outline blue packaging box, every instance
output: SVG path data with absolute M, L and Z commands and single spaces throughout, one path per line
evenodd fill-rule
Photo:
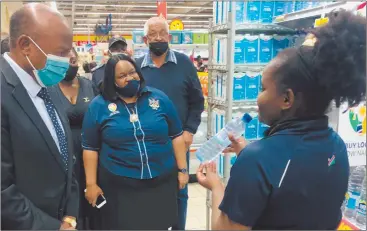
M 259 45 L 259 36 L 257 35 L 245 35 L 243 42 L 245 53 L 245 63 L 258 63 Z
M 233 98 L 235 101 L 244 100 L 245 98 L 245 91 L 246 77 L 245 73 L 234 73 L 233 78 L 234 76 L 233 83 Z
M 265 131 L 269 128 L 269 126 L 263 123 L 259 122 L 258 132 L 258 136 L 256 137 L 261 138 L 265 137 L 264 136 Z
M 189 31 L 182 31 L 181 34 L 181 39 L 182 39 L 181 43 L 184 44 L 193 44 L 193 32 Z
M 281 15 L 285 14 L 285 9 L 287 3 L 288 5 L 288 2 L 287 2 L 283 1 L 275 1 L 274 6 L 274 15 L 275 17 Z M 289 2 L 290 4 L 291 3 L 293 2 Z
M 245 85 L 245 99 L 248 100 L 254 100 L 257 98 L 259 91 L 259 83 L 261 74 L 260 73 L 252 72 L 246 72 Z
M 180 31 L 170 31 L 170 33 L 172 37 L 170 43 L 173 44 L 182 44 L 182 32 Z
M 240 24 L 244 22 L 245 6 L 245 2 L 243 1 L 238 1 L 235 3 L 236 9 L 236 24 Z
M 247 1 L 246 4 L 246 21 L 251 22 L 259 22 L 260 18 L 260 11 L 261 1 Z
M 143 44 L 144 42 L 143 38 L 144 36 L 144 32 L 142 31 L 134 31 L 132 32 L 133 38 L 134 45 L 135 44 Z
M 260 35 L 259 54 L 259 62 L 262 63 L 269 63 L 272 58 L 273 44 L 273 40 L 272 36 Z
M 296 0 L 295 3 L 294 9 L 295 11 L 299 11 L 304 9 L 305 3 L 304 1 L 298 1 Z
M 284 14 L 290 13 L 294 12 L 294 1 L 285 1 L 284 8 Z
M 274 9 L 274 1 L 261 1 L 260 21 L 263 23 L 272 23 L 273 19 Z
M 274 36 L 273 39 L 273 57 L 276 57 L 278 53 L 284 49 L 289 47 L 289 38 L 284 36 Z
M 245 62 L 245 54 L 243 36 L 237 36 L 235 40 L 234 57 L 234 63 L 237 64 L 244 64 Z
M 253 117 L 253 119 L 247 124 L 246 125 L 245 133 L 244 135 L 246 140 L 252 140 L 257 139 L 258 129 L 258 117 L 256 116 L 257 117 Z

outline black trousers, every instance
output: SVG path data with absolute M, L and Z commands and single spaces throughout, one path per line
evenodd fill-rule
M 177 197 L 178 193 L 178 182 L 177 178 L 178 172 L 176 168 L 169 173 L 155 178 L 146 180 L 134 179 L 115 175 L 100 165 L 98 171 L 98 177 L 99 185 L 104 192 L 107 203 L 95 213 L 91 222 L 94 229 L 105 230 L 166 230 L 177 223 L 178 217 Z

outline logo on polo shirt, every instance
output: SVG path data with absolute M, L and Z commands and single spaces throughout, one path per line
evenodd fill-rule
M 108 105 L 108 109 L 112 112 L 115 112 L 117 108 L 117 105 L 115 103 L 111 103 Z
M 330 158 L 328 158 L 328 165 L 329 167 L 335 164 L 335 155 L 334 155 Z
M 159 104 L 159 100 L 151 98 L 149 98 L 149 106 L 154 110 L 158 110 L 160 106 Z

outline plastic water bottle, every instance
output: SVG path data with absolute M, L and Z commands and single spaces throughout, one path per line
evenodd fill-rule
M 348 190 L 348 196 L 349 196 L 344 213 L 345 216 L 349 218 L 355 218 L 356 212 L 356 208 L 357 202 L 358 202 L 361 195 L 362 183 L 365 177 L 366 173 L 366 167 L 364 166 L 357 166 L 353 171 L 351 174 L 349 181 Z
M 231 142 L 228 137 L 229 134 L 233 134 L 234 138 L 238 138 L 244 134 L 246 124 L 252 120 L 252 117 L 246 113 L 240 118 L 234 118 L 233 120 L 226 124 L 224 128 L 220 130 L 217 134 L 203 144 L 195 153 L 200 162 L 209 162 L 215 160 Z
M 357 211 L 356 218 L 357 224 L 361 226 L 362 227 L 366 227 L 366 177 L 363 182 L 362 191 L 361 189 L 361 194 L 357 207 Z

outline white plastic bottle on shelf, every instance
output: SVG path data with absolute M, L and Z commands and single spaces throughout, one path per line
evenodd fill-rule
M 247 113 L 242 116 L 242 118 L 234 118 L 233 120 L 226 124 L 224 128 L 222 129 L 214 136 L 202 145 L 195 153 L 200 162 L 204 163 L 205 162 L 209 162 L 215 160 L 223 151 L 231 143 L 228 137 L 230 133 L 234 135 L 235 138 L 239 138 L 245 132 L 245 128 L 246 124 L 252 120 L 252 117 Z
M 363 182 L 361 193 L 357 206 L 357 210 L 356 219 L 358 225 L 365 228 L 366 226 L 366 177 Z
M 344 215 L 350 219 L 354 219 L 356 214 L 356 206 L 361 194 L 362 184 L 366 174 L 366 167 L 364 166 L 357 166 L 353 171 L 350 176 L 348 188 L 348 200 L 344 211 Z

